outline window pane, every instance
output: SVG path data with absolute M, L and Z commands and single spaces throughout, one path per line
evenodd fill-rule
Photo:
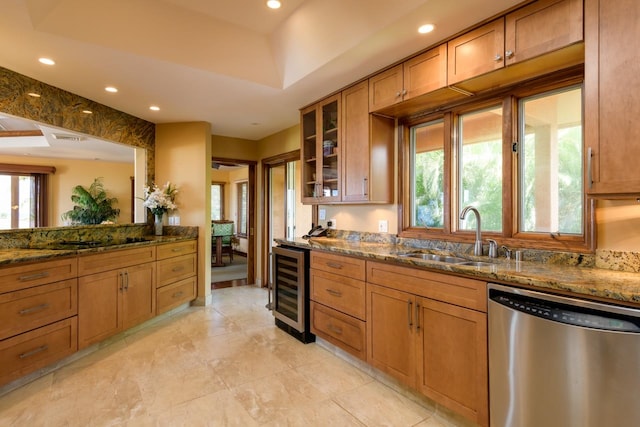
M 1 174 L 0 177 L 0 229 L 32 228 L 36 226 L 36 206 L 35 177 L 31 176 L 22 176 Z
M 247 224 L 248 202 L 248 186 L 247 182 L 237 184 L 238 194 L 238 207 L 237 205 L 238 213 L 238 234 L 243 235 L 247 235 Z
M 441 119 L 433 122 L 422 124 L 411 128 L 410 135 L 412 166 L 412 211 L 411 225 L 433 228 L 443 228 L 444 218 L 444 123 Z
M 520 100 L 521 124 L 520 134 L 524 136 L 520 152 L 520 205 L 520 230 L 526 232 L 558 232 L 566 234 L 583 234 L 582 161 L 582 92 L 580 87 Z
M 503 177 L 502 164 L 502 108 L 498 107 L 461 115 L 459 119 L 459 208 L 460 212 L 467 205 L 473 205 L 481 214 L 482 230 L 491 231 L 502 231 L 502 181 Z M 466 220 L 459 222 L 459 229 L 466 230 L 475 230 L 476 224 L 474 215 L 469 215 Z
M 223 216 L 222 185 L 218 184 L 211 184 L 211 220 L 222 220 Z

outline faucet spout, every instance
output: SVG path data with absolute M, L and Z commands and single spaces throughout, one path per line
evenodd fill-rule
M 483 256 L 483 250 L 481 234 L 481 218 L 480 214 L 478 210 L 472 206 L 467 206 L 460 212 L 460 219 L 463 220 L 465 219 L 467 214 L 469 211 L 473 212 L 476 218 L 476 238 L 474 248 L 474 256 Z

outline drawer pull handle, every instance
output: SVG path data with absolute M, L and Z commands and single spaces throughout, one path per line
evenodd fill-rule
M 45 303 L 40 305 L 29 308 L 23 309 L 19 311 L 19 314 L 22 315 L 30 314 L 36 312 L 44 310 L 50 307 L 48 303 Z
M 182 291 L 180 291 L 175 293 L 171 296 L 174 298 L 178 298 L 182 296 L 183 296 L 184 292 Z
M 343 331 L 342 332 L 342 328 L 337 327 L 331 324 L 329 324 L 326 328 L 333 332 L 337 334 L 341 335 Z
M 21 276 L 20 276 L 18 280 L 22 282 L 28 281 L 35 280 L 48 277 L 49 276 L 49 272 L 45 271 L 46 272 L 41 272 L 29 275 Z
M 328 288 L 330 289 L 326 289 L 326 292 L 330 294 L 331 295 L 335 296 L 340 297 L 342 296 L 342 292 L 332 289 Z
M 413 312 L 412 314 L 413 308 L 413 303 L 410 299 L 407 303 L 408 304 L 407 308 L 408 324 L 409 329 L 411 330 L 413 325 Z
M 48 344 L 47 346 L 46 344 L 39 347 L 21 354 L 19 356 L 20 359 L 24 359 L 35 355 L 44 351 L 48 350 Z
M 181 252 L 185 249 L 183 248 L 174 248 L 173 247 L 172 252 Z
M 327 265 L 329 267 L 337 269 L 342 269 L 342 264 L 330 262 L 328 262 Z
M 177 266 L 172 269 L 172 272 L 179 272 L 184 270 L 184 266 Z

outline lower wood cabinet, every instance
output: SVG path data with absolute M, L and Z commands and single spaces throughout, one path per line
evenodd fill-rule
M 138 324 L 155 316 L 156 295 L 155 290 L 155 263 L 146 263 L 140 265 L 93 274 L 79 278 L 78 304 L 79 330 L 78 342 L 80 348 L 99 342 L 115 334 Z
M 488 369 L 486 301 L 486 283 L 478 281 L 411 268 L 373 262 L 367 262 L 367 289 L 366 293 L 367 313 L 367 362 L 450 409 L 483 426 L 488 425 Z
M 197 290 L 197 240 L 188 241 L 159 245 L 157 253 L 157 283 L 156 287 L 157 303 L 157 314 L 163 313 L 195 299 Z
M 311 331 L 317 335 L 347 352 L 363 360 L 366 360 L 366 353 L 365 322 L 357 319 L 321 304 L 311 301 L 310 309 L 311 311 Z

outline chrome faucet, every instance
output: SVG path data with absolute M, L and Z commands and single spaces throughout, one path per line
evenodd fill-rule
M 476 220 L 476 238 L 474 248 L 474 256 L 483 256 L 483 248 L 481 236 L 481 219 L 480 214 L 477 209 L 471 206 L 467 206 L 460 212 L 460 220 L 464 220 L 468 212 L 471 211 L 475 214 Z

